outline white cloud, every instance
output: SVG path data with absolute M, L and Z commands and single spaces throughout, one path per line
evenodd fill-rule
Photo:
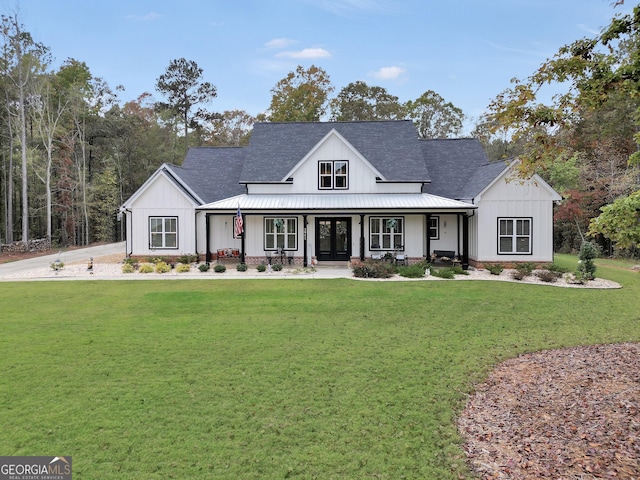
M 276 38 L 271 40 L 265 44 L 266 47 L 272 49 L 278 49 L 285 48 L 293 44 L 297 43 L 297 41 L 291 39 L 285 38 Z
M 283 57 L 295 59 L 307 59 L 326 58 L 331 57 L 331 54 L 326 50 L 322 48 L 307 48 L 297 51 L 289 51 L 283 52 L 276 54 L 276 57 L 281 58 Z
M 394 80 L 406 73 L 406 69 L 400 67 L 394 66 L 389 67 L 383 67 L 378 70 L 371 73 L 372 76 L 378 80 Z
M 152 21 L 162 17 L 163 16 L 156 12 L 151 12 L 149 13 L 141 16 L 135 15 L 127 15 L 127 19 L 139 21 Z

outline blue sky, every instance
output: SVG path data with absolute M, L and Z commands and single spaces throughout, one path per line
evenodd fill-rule
M 124 102 L 148 92 L 161 99 L 153 86 L 171 60 L 182 57 L 196 62 L 204 71 L 203 78 L 218 87 L 218 97 L 209 107 L 217 111 L 240 109 L 254 115 L 267 110 L 272 96 L 271 89 L 298 65 L 318 65 L 328 73 L 337 94 L 340 89 L 358 80 L 383 88 L 403 101 L 414 100 L 428 90 L 433 90 L 459 108 L 473 120 L 481 114 L 494 97 L 509 86 L 512 78 L 525 78 L 561 47 L 583 37 L 592 37 L 610 22 L 615 14 L 631 11 L 632 1 L 614 9 L 610 0 L 126 0 L 0 0 L 0 13 L 17 12 L 23 24 L 36 40 L 50 47 L 58 65 L 68 58 L 84 61 L 95 76 L 103 78 L 112 88 L 122 84 L 126 90 L 119 95 Z

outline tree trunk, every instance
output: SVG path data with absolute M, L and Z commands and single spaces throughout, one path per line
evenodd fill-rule
M 9 118 L 9 158 L 7 172 L 5 173 L 6 177 L 6 198 L 5 202 L 6 214 L 6 235 L 5 242 L 8 244 L 14 242 L 13 229 L 13 151 L 13 137 L 11 125 L 11 121 Z
M 26 118 L 24 100 L 24 89 L 20 85 L 19 100 L 20 139 L 21 141 L 21 156 L 22 188 L 22 242 L 26 244 L 29 239 L 29 215 L 28 192 L 27 157 L 27 153 Z

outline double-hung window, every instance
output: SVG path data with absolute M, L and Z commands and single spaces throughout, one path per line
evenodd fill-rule
M 532 254 L 532 227 L 530 218 L 498 218 L 498 254 Z
M 291 217 L 289 218 L 264 218 L 264 225 L 265 239 L 264 237 L 265 250 L 276 250 L 280 249 L 287 250 L 297 250 L 297 217 Z
M 319 161 L 319 189 L 348 189 L 348 162 L 343 160 L 338 161 Z
M 178 221 L 177 217 L 150 217 L 149 222 L 149 232 L 150 236 L 149 240 L 150 248 L 169 249 L 174 249 L 178 247 L 177 238 L 178 230 L 177 232 Z
M 404 249 L 404 218 L 400 217 L 372 217 L 370 220 L 370 250 L 379 250 Z

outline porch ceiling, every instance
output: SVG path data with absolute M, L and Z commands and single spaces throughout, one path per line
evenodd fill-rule
M 439 211 L 446 210 L 458 211 L 462 210 L 477 209 L 475 205 L 434 195 L 422 193 L 414 194 L 301 194 L 295 195 L 257 194 L 245 194 L 225 199 L 197 207 L 202 211 L 236 211 L 239 206 L 244 213 L 249 211 L 288 210 L 302 211 L 315 210 L 352 210 L 359 211 L 382 210 L 415 210 L 420 211 L 435 210 Z

